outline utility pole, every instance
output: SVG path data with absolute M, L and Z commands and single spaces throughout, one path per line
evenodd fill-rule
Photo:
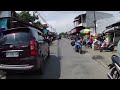
M 94 22 L 95 28 L 94 26 L 95 30 L 95 36 L 96 34 L 96 15 L 94 10 Z
M 51 30 L 52 32 L 54 28 L 49 24 L 48 25 L 47 21 L 40 15 L 41 14 L 36 11 L 34 11 L 32 12 L 37 13 L 40 18 L 51 28 Z

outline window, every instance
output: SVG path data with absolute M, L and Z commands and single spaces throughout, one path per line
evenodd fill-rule
M 38 41 L 39 40 L 38 35 L 38 33 L 36 29 L 32 28 L 30 29 L 32 29 L 32 33 L 36 40 Z
M 24 44 L 29 44 L 29 36 L 28 32 L 14 32 L 16 33 L 12 32 L 10 33 L 8 33 L 4 35 L 5 36 L 1 38 L 0 41 L 0 45 L 9 44 L 17 44 L 15 43 Z
M 41 33 L 38 32 L 38 36 L 40 41 L 43 41 L 44 39 L 44 38 Z

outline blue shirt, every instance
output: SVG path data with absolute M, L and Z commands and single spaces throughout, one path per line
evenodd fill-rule
M 87 39 L 86 42 L 87 45 L 89 43 L 89 39 Z

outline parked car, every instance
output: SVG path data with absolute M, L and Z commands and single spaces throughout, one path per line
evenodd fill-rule
M 46 58 L 50 56 L 50 52 L 48 43 L 47 43 L 42 35 L 42 32 L 37 29 L 30 27 L 20 27 L 12 29 L 3 32 L 4 37 L 0 38 L 0 70 L 9 71 L 37 71 L 41 73 L 43 73 L 44 61 Z

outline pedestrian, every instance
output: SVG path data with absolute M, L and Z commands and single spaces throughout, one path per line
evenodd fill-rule
M 89 39 L 90 45 L 91 49 L 92 48 L 93 38 L 92 34 Z

